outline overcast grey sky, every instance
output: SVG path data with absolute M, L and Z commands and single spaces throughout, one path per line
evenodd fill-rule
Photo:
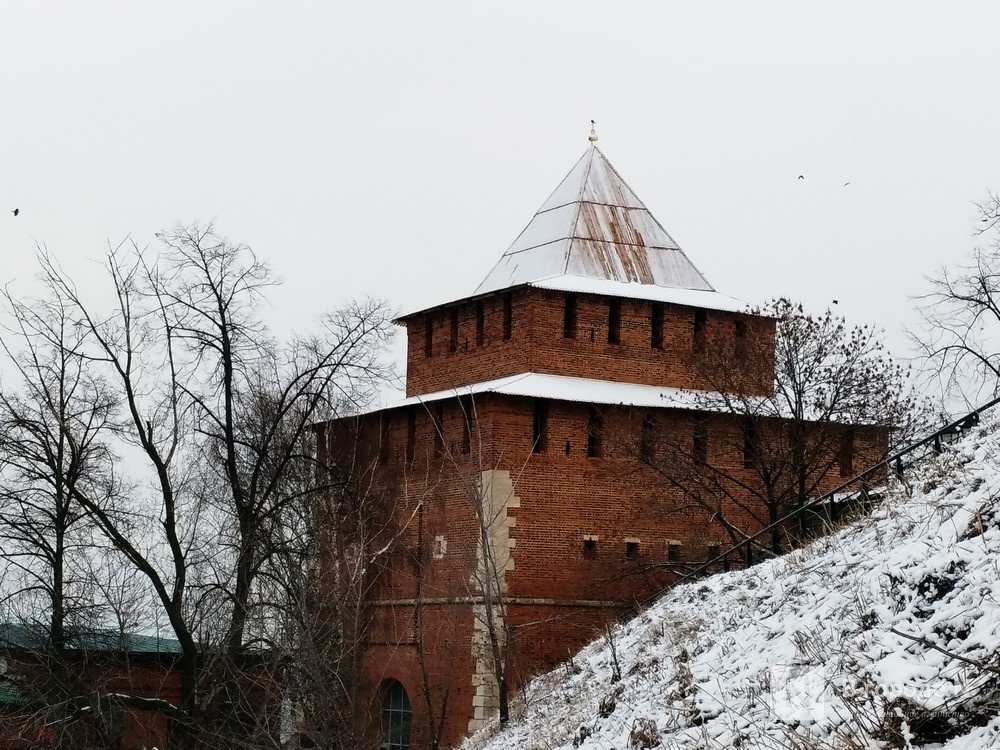
M 586 148 L 590 118 L 597 119 L 601 149 L 719 291 L 753 302 L 785 294 L 821 311 L 835 298 L 851 321 L 882 324 L 895 348 L 924 274 L 964 257 L 974 245 L 975 201 L 1000 183 L 1000 3 L 606 2 L 403 3 L 107 2 L 85 3 L 3 2 L 0 26 L 0 281 L 30 278 L 35 243 L 43 243 L 73 269 L 100 256 L 106 243 L 131 234 L 140 244 L 155 243 L 154 232 L 178 222 L 215 219 L 218 230 L 269 258 L 286 283 L 273 297 L 273 320 L 280 328 L 305 327 L 320 311 L 365 294 L 386 297 L 401 310 L 469 294 Z

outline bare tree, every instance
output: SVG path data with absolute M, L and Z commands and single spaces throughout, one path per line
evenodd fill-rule
M 66 306 L 49 289 L 39 298 L 22 301 L 5 292 L 7 324 L 0 341 L 10 376 L 0 397 L 0 548 L 3 588 L 1 645 L 17 664 L 11 679 L 23 699 L 25 729 L 42 732 L 53 746 L 66 747 L 94 741 L 108 748 L 121 745 L 127 696 L 121 695 L 123 665 L 129 661 L 130 637 L 145 624 L 146 594 L 135 573 L 119 555 L 105 553 L 86 514 L 74 497 L 78 491 L 100 496 L 122 491 L 113 470 L 117 458 L 111 450 L 117 409 L 115 394 L 103 379 L 84 364 L 80 356 L 87 344 L 87 331 L 73 324 Z
M 214 735 L 231 739 L 251 731 L 242 724 L 260 717 L 234 711 L 246 665 L 261 664 L 258 652 L 271 646 L 279 633 L 276 616 L 287 602 L 271 598 L 279 590 L 267 583 L 286 548 L 302 540 L 284 537 L 286 510 L 312 502 L 315 486 L 302 481 L 315 462 L 309 435 L 312 423 L 356 407 L 388 373 L 379 356 L 389 334 L 387 309 L 378 302 L 358 303 L 322 319 L 323 333 L 279 346 L 256 313 L 275 277 L 247 247 L 226 242 L 209 228 L 191 227 L 163 234 L 165 249 L 156 259 L 133 244 L 112 248 L 104 262 L 115 305 L 106 311 L 88 302 L 51 256 L 39 254 L 44 283 L 71 331 L 79 333 L 79 347 L 53 344 L 78 370 L 96 378 L 122 415 L 113 425 L 117 447 L 148 473 L 127 489 L 109 473 L 105 482 L 74 483 L 65 492 L 117 553 L 142 575 L 180 647 L 181 699 L 178 705 L 149 704 L 172 719 L 171 745 L 187 748 Z M 50 381 L 40 373 L 25 371 L 34 385 L 33 399 L 45 397 Z
M 707 511 L 735 544 L 803 507 L 813 498 L 885 457 L 892 435 L 902 437 L 915 431 L 922 413 L 912 393 L 908 371 L 886 353 L 876 330 L 868 326 L 850 326 L 829 311 L 819 316 L 806 314 L 801 306 L 779 298 L 753 314 L 774 319 L 777 328 L 773 339 L 762 326 L 738 340 L 713 340 L 693 356 L 693 365 L 711 388 L 695 398 L 688 416 L 675 415 L 669 427 L 645 424 L 637 442 L 639 456 L 691 502 Z M 802 531 L 781 525 L 772 527 L 768 551 L 778 554 Z M 760 368 L 773 363 L 773 386 L 761 388 Z
M 106 443 L 116 403 L 105 384 L 81 365 L 78 355 L 85 342 L 85 334 L 74 328 L 59 302 L 41 298 L 25 304 L 5 295 L 12 326 L 0 340 L 17 377 L 17 385 L 0 392 L 0 455 L 4 465 L 3 482 L 0 486 L 0 530 L 4 560 L 21 574 L 28 586 L 17 593 L 35 592 L 41 596 L 52 645 L 58 651 L 64 644 L 68 609 L 80 616 L 83 603 L 74 600 L 74 564 L 81 562 L 81 544 L 87 540 L 74 533 L 81 527 L 82 512 L 73 499 L 74 487 L 106 485 L 112 456 Z
M 80 635 L 111 616 L 117 619 L 127 611 L 120 604 L 92 594 L 95 588 L 114 590 L 115 559 L 96 563 L 89 548 L 89 526 L 73 495 L 81 487 L 94 494 L 105 492 L 111 483 L 112 455 L 107 443 L 117 403 L 104 382 L 81 365 L 79 353 L 86 344 L 86 333 L 73 326 L 65 307 L 49 296 L 23 303 L 4 293 L 10 326 L 0 338 L 15 383 L 8 383 L 0 397 L 0 555 L 7 626 L 17 633 L 31 633 L 33 657 L 45 666 L 45 713 L 39 721 L 50 724 L 68 712 L 67 701 L 81 689 L 66 650 L 80 651 Z M 60 745 L 68 740 L 69 726 L 56 722 L 53 738 Z
M 288 505 L 281 519 L 284 537 L 301 540 L 284 546 L 276 557 L 272 579 L 284 592 L 286 636 L 282 640 L 296 708 L 293 731 L 309 746 L 346 749 L 362 746 L 370 738 L 373 724 L 371 697 L 363 673 L 363 659 L 370 637 L 376 597 L 382 574 L 398 547 L 409 518 L 400 522 L 393 514 L 393 499 L 375 477 L 376 461 L 365 438 L 365 419 L 356 417 L 316 427 L 315 475 L 308 483 L 319 490 L 309 503 Z
M 930 290 L 917 298 L 922 324 L 918 330 L 911 332 L 911 337 L 926 365 L 925 376 L 936 381 L 944 397 L 960 399 L 968 408 L 976 407 L 980 398 L 1000 395 L 1000 194 L 990 193 L 979 205 L 980 225 L 975 234 L 986 243 L 974 249 L 969 262 L 951 267 L 942 267 L 936 275 L 928 278 Z

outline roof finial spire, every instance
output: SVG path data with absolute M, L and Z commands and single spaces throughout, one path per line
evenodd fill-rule
M 592 146 L 596 148 L 596 145 L 598 138 L 596 134 L 596 123 L 592 118 L 591 123 L 591 129 L 590 134 L 588 139 Z

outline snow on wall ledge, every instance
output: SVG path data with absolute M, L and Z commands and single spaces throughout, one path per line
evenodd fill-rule
M 612 653 L 603 641 L 591 645 L 562 667 L 531 682 L 508 727 L 489 726 L 463 744 L 465 750 L 658 747 L 675 748 L 933 748 L 937 750 L 970 750 L 1000 745 L 1000 680 L 989 669 L 1000 665 L 1000 434 L 995 418 L 913 472 L 906 487 L 895 487 L 874 515 L 804 549 L 745 571 L 715 576 L 675 589 L 641 616 L 619 627 L 613 636 L 622 678 L 614 682 Z

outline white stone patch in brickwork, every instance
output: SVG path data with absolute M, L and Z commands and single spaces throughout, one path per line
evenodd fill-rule
M 477 546 L 476 567 L 470 578 L 470 589 L 481 599 L 473 608 L 474 626 L 472 642 L 472 653 L 475 665 L 472 680 L 475 691 L 473 699 L 473 717 L 469 723 L 469 731 L 475 731 L 495 715 L 499 707 L 499 690 L 493 666 L 494 655 L 490 635 L 490 622 L 497 635 L 501 652 L 506 649 L 505 626 L 506 611 L 503 604 L 503 598 L 507 591 L 505 572 L 514 569 L 514 549 L 517 541 L 510 536 L 516 520 L 508 514 L 508 510 L 520 507 L 510 472 L 497 470 L 482 471 L 477 488 L 477 511 L 480 519 L 482 532 Z

